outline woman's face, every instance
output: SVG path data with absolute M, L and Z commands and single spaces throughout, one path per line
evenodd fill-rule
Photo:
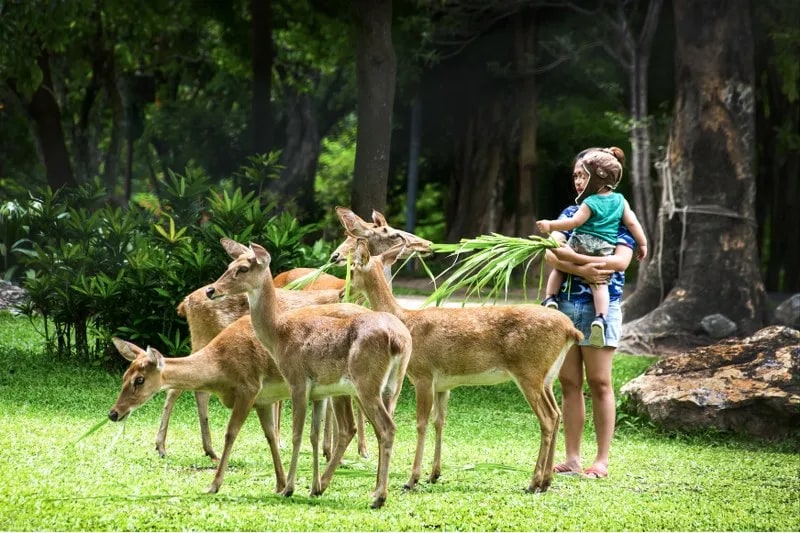
M 582 194 L 587 184 L 589 179 L 589 175 L 582 163 L 579 161 L 575 163 L 573 171 L 573 180 L 576 191 L 578 195 Z

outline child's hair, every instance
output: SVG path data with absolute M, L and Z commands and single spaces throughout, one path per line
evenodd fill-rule
M 606 188 L 615 189 L 621 179 L 625 157 L 623 150 L 614 146 L 607 148 L 590 148 L 582 151 L 576 156 L 575 164 L 580 163 L 589 175 L 589 179 L 584 190 L 576 199 L 576 203 L 580 203 L 588 196 L 596 193 Z

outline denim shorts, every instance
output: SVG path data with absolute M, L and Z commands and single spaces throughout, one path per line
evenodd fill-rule
M 594 306 L 591 300 L 584 302 L 571 300 L 559 299 L 558 303 L 560 311 L 567 315 L 572 321 L 576 328 L 584 334 L 584 340 L 578 344 L 582 346 L 588 346 L 591 324 L 596 315 L 594 310 Z M 605 346 L 614 348 L 618 347 L 621 334 L 622 314 L 619 300 L 610 302 L 608 313 L 606 317 Z

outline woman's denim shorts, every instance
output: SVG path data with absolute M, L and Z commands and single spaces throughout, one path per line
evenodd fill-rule
M 559 299 L 559 310 L 568 316 L 572 321 L 576 328 L 584 334 L 584 340 L 578 344 L 582 346 L 588 346 L 591 324 L 596 316 L 593 303 L 591 300 L 584 302 Z M 622 315 L 621 311 L 620 300 L 610 301 L 608 314 L 606 315 L 605 346 L 614 348 L 618 347 L 621 334 Z

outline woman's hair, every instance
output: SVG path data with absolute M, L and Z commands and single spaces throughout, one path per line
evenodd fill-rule
M 578 204 L 588 195 L 596 193 L 605 188 L 615 189 L 621 179 L 625 157 L 623 150 L 614 146 L 607 148 L 594 147 L 583 150 L 576 156 L 573 166 L 580 163 L 590 176 L 586 187 L 576 200 Z

